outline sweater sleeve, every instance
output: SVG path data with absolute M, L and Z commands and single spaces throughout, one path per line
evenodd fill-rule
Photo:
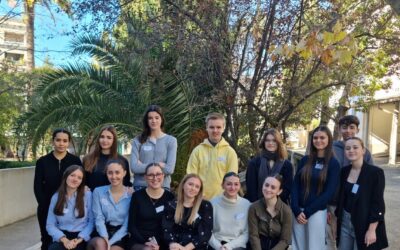
M 256 203 L 254 203 L 250 206 L 248 214 L 248 221 L 249 237 L 249 241 L 252 249 L 255 250 L 260 250 L 262 249 L 261 246 L 259 234 L 259 220 L 257 217 L 256 210 L 256 206 L 255 208 Z
M 139 201 L 143 197 L 139 197 L 139 195 L 135 195 L 138 193 L 134 193 L 132 196 L 129 210 L 129 214 L 128 231 L 131 235 L 130 239 L 132 243 L 132 245 L 135 243 L 143 244 L 146 242 L 145 240 L 139 232 L 137 228 L 136 223 L 138 223 L 138 215 L 137 217 L 140 208 Z
M 372 175 L 374 179 L 371 185 L 373 187 L 371 197 L 372 197 L 371 201 L 371 205 L 369 215 L 369 223 L 372 223 L 385 220 L 384 219 L 385 207 L 384 198 L 385 178 L 384 173 L 382 169 L 378 168 L 378 171 Z
M 196 249 L 197 248 L 202 248 L 207 247 L 208 243 L 209 240 L 212 234 L 213 224 L 213 208 L 210 202 L 203 199 L 202 204 L 198 212 L 201 218 L 198 218 L 199 221 L 197 227 L 197 233 L 193 238 L 192 242 Z
M 331 159 L 328 166 L 328 171 L 324 189 L 312 203 L 308 206 L 304 208 L 304 213 L 306 217 L 307 218 L 308 218 L 317 211 L 326 208 L 328 202 L 332 199 L 335 194 L 337 187 L 339 183 L 340 170 L 340 166 L 338 162 L 335 158 L 331 158 Z
M 298 166 L 298 169 L 296 174 L 294 178 L 292 191 L 291 192 L 291 207 L 293 212 L 296 218 L 301 212 L 300 205 L 301 185 L 301 173 L 305 163 L 307 160 L 307 156 L 306 156 L 302 158 Z
M 198 149 L 196 146 L 196 149 L 195 147 L 190 155 L 187 166 L 186 171 L 187 175 L 188 174 L 192 173 L 199 174 L 199 167 L 200 161 L 198 155 Z
M 260 159 L 257 157 L 249 161 L 248 166 L 246 172 L 246 193 L 245 198 L 247 198 L 250 202 L 254 202 L 259 199 L 258 198 L 258 172 L 259 164 L 257 164 L 257 159 Z
M 281 209 L 283 214 L 281 224 L 282 222 L 281 230 L 280 239 L 279 241 L 272 250 L 285 250 L 291 244 L 292 232 L 292 215 L 289 207 L 285 206 Z
M 172 175 L 174 172 L 175 167 L 176 163 L 177 149 L 177 140 L 175 137 L 171 136 L 170 137 L 167 147 L 167 158 L 165 163 L 164 170 L 165 174 L 170 175 Z
M 281 173 L 283 180 L 283 184 L 282 186 L 283 190 L 281 194 L 280 195 L 281 200 L 287 204 L 289 204 L 289 199 L 292 188 L 293 182 L 293 167 L 291 163 L 287 160 L 285 160 L 285 161 L 280 173 Z
M 230 147 L 230 148 L 227 161 L 227 169 L 226 173 L 231 172 L 238 173 L 238 158 L 236 153 L 233 148 Z
M 141 143 L 139 141 L 137 136 L 136 138 L 134 138 L 131 144 L 132 148 L 131 153 L 131 169 L 134 174 L 144 174 L 145 172 L 145 170 L 146 164 L 139 162 L 140 154 Z
M 36 163 L 34 179 L 34 193 L 38 204 L 41 205 L 44 203 L 44 192 L 43 188 L 44 176 L 44 166 L 41 159 L 39 159 Z

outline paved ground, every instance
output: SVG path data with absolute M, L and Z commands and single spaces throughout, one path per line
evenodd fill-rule
M 386 206 L 386 214 L 385 216 L 388 236 L 390 245 L 389 250 L 400 250 L 400 207 L 400 167 L 394 168 L 388 167 L 384 167 L 386 180 L 385 198 Z M 35 216 L 16 223 L 0 228 L 0 250 L 35 250 L 39 249 L 40 243 L 39 245 L 40 235 L 38 224 Z

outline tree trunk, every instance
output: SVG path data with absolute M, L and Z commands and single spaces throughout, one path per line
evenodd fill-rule
M 30 4 L 26 1 L 25 0 L 24 4 L 26 19 L 26 29 L 27 49 L 26 60 L 25 58 L 26 64 L 26 68 L 28 72 L 29 72 L 33 70 L 35 66 L 34 55 L 34 48 L 35 50 L 34 41 L 34 21 L 35 17 L 34 8 L 34 3 Z M 28 89 L 28 91 L 30 91 L 32 87 L 31 85 Z

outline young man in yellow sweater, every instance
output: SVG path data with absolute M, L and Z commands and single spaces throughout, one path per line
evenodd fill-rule
M 221 184 L 224 176 L 227 172 L 238 172 L 238 159 L 235 151 L 222 136 L 225 129 L 225 117 L 219 113 L 209 113 L 206 118 L 206 129 L 209 137 L 206 139 L 191 152 L 187 167 L 187 173 L 195 173 L 199 175 L 203 182 L 204 195 L 205 199 L 209 200 L 222 192 Z

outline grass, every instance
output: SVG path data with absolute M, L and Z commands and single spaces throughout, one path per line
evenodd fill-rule
M 25 167 L 35 166 L 35 161 L 8 161 L 0 160 L 0 169 L 16 168 L 20 168 Z

